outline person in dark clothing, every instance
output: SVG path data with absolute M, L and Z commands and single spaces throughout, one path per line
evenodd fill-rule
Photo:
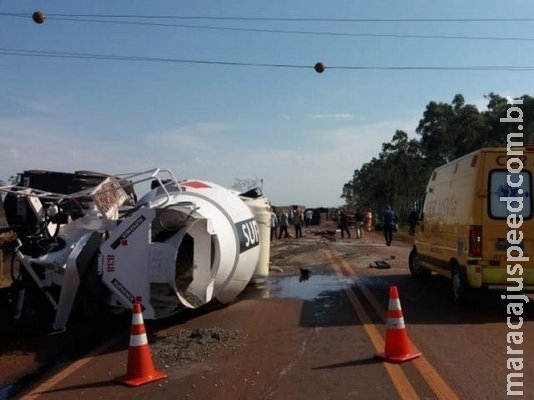
M 289 237 L 288 230 L 288 214 L 286 210 L 282 210 L 282 211 L 279 216 L 279 226 L 280 226 L 278 234 L 278 239 L 287 238 Z
M 393 232 L 395 228 L 395 224 L 398 222 L 398 218 L 396 214 L 388 204 L 382 213 L 382 218 L 384 226 L 384 235 L 387 246 L 390 246 L 393 238 Z
M 407 220 L 408 220 L 409 228 L 409 232 L 412 237 L 415 233 L 415 228 L 418 223 L 418 214 L 417 210 L 413 209 L 409 214 Z
M 340 209 L 339 222 L 339 227 L 341 231 L 341 236 L 342 240 L 344 237 L 344 235 L 346 232 L 349 239 L 351 237 L 348 225 L 348 217 L 344 209 Z
M 294 223 L 295 231 L 295 238 L 297 238 L 297 239 L 302 237 L 302 231 L 303 215 L 302 210 L 298 209 L 297 209 L 294 214 L 293 225 Z

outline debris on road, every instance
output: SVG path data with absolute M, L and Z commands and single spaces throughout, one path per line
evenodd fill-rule
M 374 264 L 370 264 L 369 268 L 386 269 L 392 268 L 391 267 L 391 265 L 385 261 L 375 261 Z
M 209 328 L 203 329 L 186 330 L 186 329 L 171 330 L 166 336 L 154 339 L 154 343 L 151 343 L 151 348 L 154 356 L 158 357 L 166 364 L 185 364 L 204 361 L 222 346 L 226 348 L 236 349 L 241 345 L 244 332 L 237 330 L 231 330 L 220 328 Z
M 317 236 L 321 236 L 324 239 L 335 241 L 336 230 L 332 229 L 328 229 L 326 230 L 314 231 L 313 234 Z

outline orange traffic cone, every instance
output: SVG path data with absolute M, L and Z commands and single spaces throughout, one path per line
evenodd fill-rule
M 390 362 L 399 363 L 405 362 L 421 356 L 421 352 L 415 352 L 411 351 L 409 341 L 406 330 L 398 293 L 396 286 L 391 286 L 390 288 L 388 314 L 388 319 L 386 328 L 385 351 L 386 352 L 377 354 L 375 356 Z
M 150 350 L 146 334 L 142 313 L 141 304 L 138 298 L 134 303 L 133 310 L 131 330 L 128 355 L 127 371 L 126 375 L 116 379 L 129 386 L 138 386 L 167 377 L 166 373 L 157 371 L 154 369 Z

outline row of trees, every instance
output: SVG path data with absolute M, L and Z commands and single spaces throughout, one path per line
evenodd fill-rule
M 475 105 L 466 104 L 463 96 L 459 93 L 454 97 L 451 104 L 431 101 L 427 106 L 416 129 L 419 139 L 409 139 L 407 133 L 401 130 L 397 130 L 389 143 L 383 143 L 382 150 L 379 155 L 355 170 L 351 180 L 344 184 L 341 197 L 348 206 L 381 210 L 387 203 L 393 206 L 401 218 L 405 220 L 406 216 L 414 207 L 418 207 L 423 199 L 427 182 L 433 169 L 463 155 L 483 147 L 506 145 L 506 135 L 511 132 L 524 132 L 524 143 L 534 143 L 534 97 L 524 95 L 514 100 L 523 100 L 523 105 L 517 105 L 523 112 L 523 124 L 501 123 L 500 118 L 506 117 L 510 105 L 507 99 L 492 92 L 485 96 L 487 102 L 487 110 L 481 112 Z M 517 125 L 522 125 L 522 130 L 517 129 Z

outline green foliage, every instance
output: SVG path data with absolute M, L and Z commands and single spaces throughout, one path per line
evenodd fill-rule
M 350 207 L 371 208 L 378 213 L 386 204 L 391 204 L 403 221 L 412 209 L 419 206 L 424 198 L 427 181 L 433 169 L 438 166 L 483 147 L 506 145 L 506 135 L 511 132 L 524 132 L 524 143 L 534 143 L 534 98 L 527 95 L 520 96 L 523 105 L 517 105 L 523 112 L 523 130 L 518 130 L 517 125 L 499 122 L 505 116 L 510 105 L 504 97 L 491 93 L 484 97 L 488 101 L 487 110 L 481 111 L 474 105 L 465 103 L 464 97 L 460 94 L 455 95 L 451 104 L 431 101 L 427 106 L 416 129 L 420 139 L 408 139 L 408 133 L 397 130 L 389 143 L 383 143 L 381 153 L 354 171 L 352 179 L 343 185 L 341 196 Z

